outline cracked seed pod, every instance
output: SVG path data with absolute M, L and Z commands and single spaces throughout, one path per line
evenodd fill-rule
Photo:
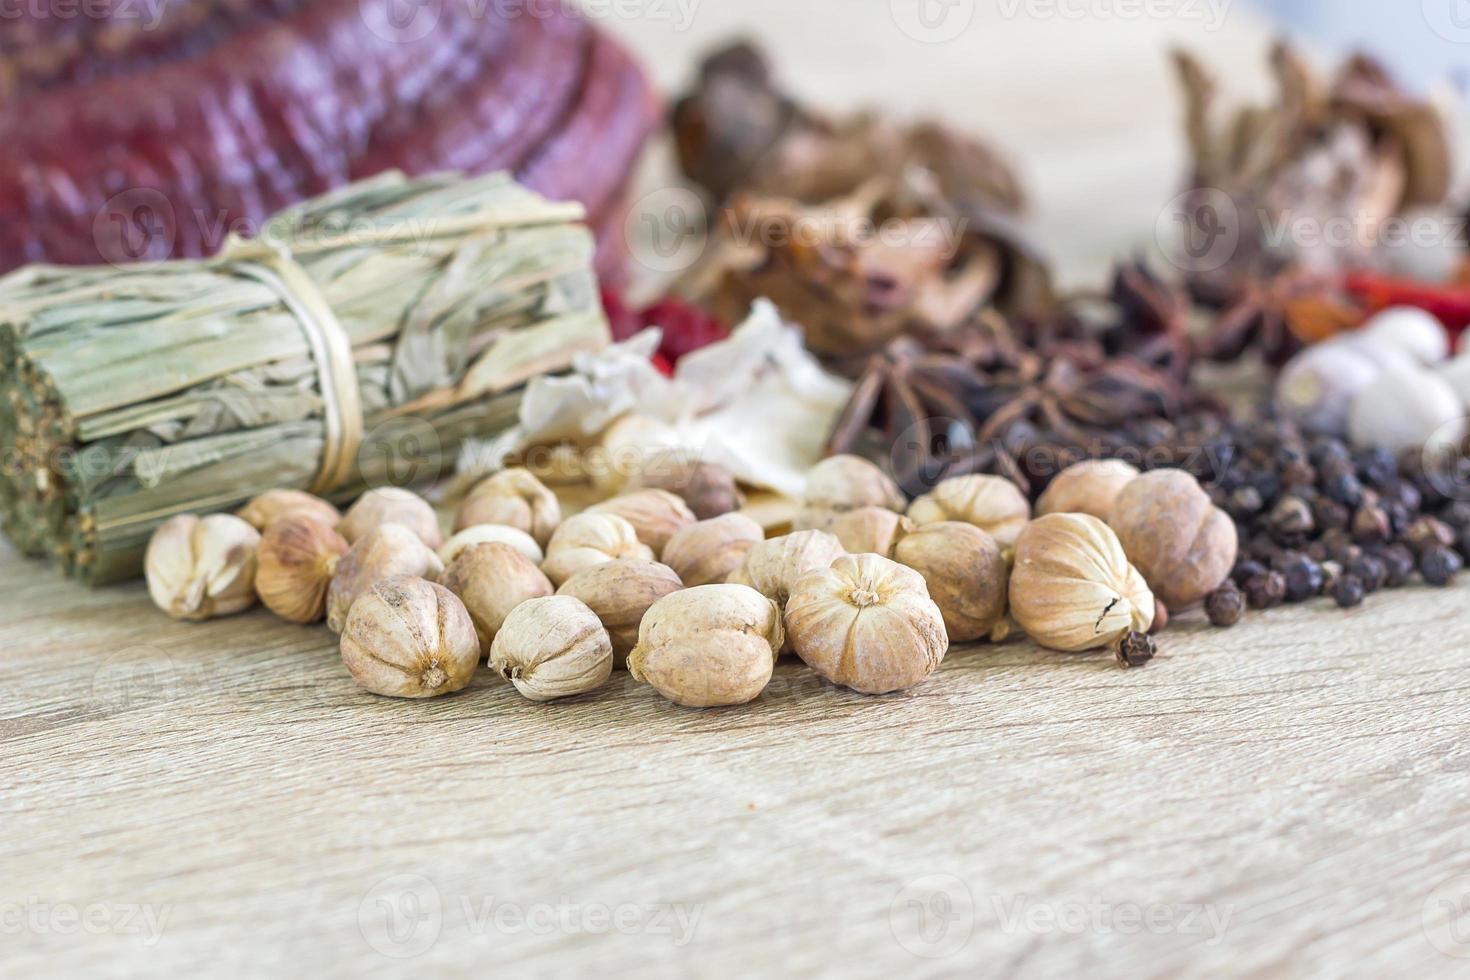
M 655 556 L 651 548 L 639 541 L 633 525 L 619 515 L 606 513 L 582 513 L 564 521 L 552 536 L 542 568 L 554 585 L 559 586 L 583 569 L 621 558 L 654 560 Z
M 415 533 L 429 548 L 436 549 L 443 544 L 443 535 L 434 509 L 425 499 L 410 491 L 396 487 L 382 487 L 365 492 L 349 509 L 336 529 L 352 545 L 371 531 L 385 524 L 391 523 L 400 525 Z
M 1125 486 L 1140 474 L 1138 468 L 1119 460 L 1087 460 L 1072 465 L 1056 476 L 1038 501 L 1036 511 L 1038 517 L 1053 513 L 1083 513 L 1107 522 L 1114 501 Z
M 932 492 L 913 501 L 907 515 L 920 525 L 950 521 L 969 523 L 983 530 L 1004 547 L 1011 547 L 1031 517 L 1030 505 L 1016 485 L 1003 478 L 985 475 L 969 475 L 943 480 Z
M 550 582 L 538 567 L 512 546 L 501 543 L 485 543 L 467 547 L 447 567 L 439 582 L 460 598 L 473 620 L 482 651 L 487 655 L 494 639 L 509 614 L 523 602 L 552 595 L 554 591 Z
M 654 602 L 685 587 L 674 570 L 662 564 L 640 560 L 619 559 L 582 570 L 570 578 L 555 593 L 576 598 L 592 609 L 607 630 L 612 642 L 616 666 L 624 666 L 629 653 L 636 646 L 639 626 L 644 615 Z
M 1156 602 L 1142 575 L 1130 564 L 1116 535 L 1105 523 L 1087 514 L 1052 514 L 1032 522 L 1018 539 L 1009 592 L 1012 616 L 1037 644 L 1063 652 L 1078 652 L 1115 645 L 1131 632 L 1147 632 L 1153 624 Z
M 506 525 L 484 524 L 462 529 L 450 538 L 437 552 L 446 566 L 452 563 L 466 550 L 480 544 L 498 543 L 510 546 L 532 563 L 539 565 L 544 559 L 543 551 L 532 536 L 524 531 Z
M 819 529 L 827 531 L 842 514 L 864 507 L 878 507 L 901 512 L 905 505 L 905 498 L 895 482 L 876 465 L 863 458 L 851 455 L 836 455 L 821 461 L 809 473 L 802 506 L 793 519 L 793 530 Z
M 741 514 L 731 513 L 699 522 L 677 531 L 663 550 L 663 561 L 677 573 L 687 587 L 724 583 L 743 563 L 751 548 L 766 538 L 760 524 Z
M 828 568 L 835 559 L 847 554 L 834 534 L 818 530 L 805 530 L 757 543 L 751 548 L 744 563 L 728 580 L 732 584 L 751 586 L 783 608 L 797 579 L 810 570 Z
M 1165 605 L 1175 613 L 1198 603 L 1222 585 L 1236 562 L 1238 543 L 1235 521 L 1215 505 L 1193 475 L 1179 469 L 1166 469 L 1147 472 L 1129 483 L 1117 496 L 1108 521 L 1129 558 Z
M 780 611 L 773 602 L 749 587 L 736 585 L 707 585 L 675 592 L 655 602 L 642 619 L 637 645 L 628 658 L 628 668 L 634 680 L 650 684 L 664 698 L 687 707 L 710 707 L 744 704 L 759 696 L 771 679 L 776 656 L 785 640 Z
M 1003 620 L 1007 606 L 1009 570 L 999 545 L 987 534 L 972 525 L 956 522 L 941 522 L 916 529 L 899 542 L 893 555 L 896 561 L 918 572 L 925 580 L 930 596 L 941 611 L 951 643 L 971 642 L 990 636 Z
M 589 508 L 587 513 L 600 514 L 613 514 L 623 517 L 633 526 L 639 540 L 653 550 L 655 556 L 661 555 L 670 538 L 678 531 L 697 522 L 697 518 L 681 498 L 665 490 L 647 489 L 622 495 Z
M 922 681 L 938 667 L 949 647 L 942 612 L 930 597 L 924 580 L 918 572 L 875 554 L 839 557 L 829 568 L 812 571 L 798 580 L 786 605 L 785 624 L 790 645 L 801 659 L 831 682 L 868 694 L 883 694 L 909 688 Z
M 543 549 L 562 520 L 560 504 L 555 494 L 525 468 L 515 468 L 500 472 L 479 483 L 468 493 L 457 513 L 454 528 L 458 531 L 485 524 L 510 526 L 529 534 Z
M 829 529 L 848 553 L 857 554 L 869 553 L 891 558 L 894 547 L 917 526 L 910 519 L 899 513 L 885 508 L 869 506 L 847 512 L 836 519 Z
M 286 489 L 274 489 L 258 495 L 236 514 L 263 533 L 276 523 L 290 517 L 308 517 L 314 519 L 333 529 L 341 519 L 341 514 L 333 505 L 318 497 L 303 491 Z
M 328 591 L 339 561 L 351 546 L 330 525 L 310 516 L 289 516 L 275 522 L 264 532 L 257 554 L 255 589 L 263 604 L 274 613 L 287 621 L 300 624 L 314 623 L 324 618 Z
M 595 613 L 579 600 L 568 595 L 530 599 L 510 613 L 490 649 L 490 666 L 528 699 L 540 702 L 587 693 L 605 685 L 614 666 L 611 640 Z
M 404 698 L 428 698 L 459 691 L 470 684 L 480 660 L 480 649 L 472 621 L 462 602 L 446 588 L 413 576 L 396 576 L 375 583 L 352 606 L 341 637 L 340 650 L 343 663 L 361 687 L 377 695 Z
M 220 514 L 201 517 L 186 514 L 174 517 L 158 527 L 152 535 L 145 554 L 144 566 L 149 594 L 156 605 L 175 620 L 201 621 L 242 612 L 255 604 L 254 578 L 260 534 L 247 522 L 237 517 Z
M 368 532 L 355 543 L 339 561 L 328 591 L 327 602 L 327 625 L 334 632 L 340 633 L 344 627 L 353 602 L 378 582 L 392 577 L 403 576 L 437 579 L 444 569 L 442 561 L 416 534 L 402 525 L 388 523 Z

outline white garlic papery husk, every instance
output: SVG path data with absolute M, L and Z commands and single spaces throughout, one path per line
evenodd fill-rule
M 1389 346 L 1408 355 L 1422 366 L 1431 367 L 1439 365 L 1448 358 L 1450 351 L 1449 335 L 1442 322 L 1428 311 L 1416 307 L 1400 306 L 1386 309 L 1370 318 L 1357 334 L 1371 343 Z
M 1012 546 L 1031 517 L 1031 508 L 1028 500 L 1015 484 L 1004 478 L 986 475 L 969 475 L 946 479 L 937 485 L 933 491 L 914 500 L 907 515 L 919 525 L 951 521 L 970 523 L 987 532 L 1000 544 L 1007 547 Z
M 1281 371 L 1276 384 L 1275 402 L 1281 414 L 1308 432 L 1341 438 L 1346 435 L 1352 404 L 1359 395 L 1377 380 L 1389 365 L 1408 365 L 1407 356 L 1396 350 L 1381 349 L 1344 338 L 1306 348 L 1294 357 Z
M 201 621 L 242 612 L 255 604 L 256 553 L 262 536 L 245 520 L 229 515 L 219 514 L 200 518 L 193 515 L 179 515 L 160 525 L 151 538 L 143 562 L 149 594 L 156 605 L 174 619 L 189 621 Z
M 624 518 L 614 514 L 581 513 L 565 520 L 551 538 L 542 570 L 558 588 L 579 571 L 621 558 L 651 561 L 657 559 L 652 549 L 640 541 L 632 524 Z
M 1438 373 L 1450 386 L 1455 392 L 1463 407 L 1470 411 L 1470 356 L 1461 355 L 1442 367 Z
M 1395 367 L 1387 370 L 1354 400 L 1349 417 L 1349 435 L 1356 445 L 1383 448 L 1396 453 L 1420 448 L 1438 452 L 1457 446 L 1466 436 L 1466 407 L 1449 381 L 1429 369 L 1414 367 Z
M 1129 563 L 1119 539 L 1107 524 L 1086 514 L 1053 514 L 1034 520 L 1018 538 L 1010 583 L 1010 611 L 1020 626 L 1037 644 L 1067 653 L 1111 646 L 1133 631 L 1146 631 L 1153 625 L 1155 599 L 1142 575 Z
M 608 633 L 594 612 L 579 600 L 567 595 L 531 599 L 517 606 L 506 618 L 490 648 L 490 666 L 528 699 L 541 702 L 587 693 L 605 685 L 613 670 L 613 649 Z
M 438 556 L 446 566 L 453 563 L 464 551 L 476 545 L 495 543 L 505 544 L 511 547 L 538 566 L 544 559 L 544 552 L 531 535 L 517 528 L 503 525 L 485 524 L 468 527 L 452 536 L 438 551 Z

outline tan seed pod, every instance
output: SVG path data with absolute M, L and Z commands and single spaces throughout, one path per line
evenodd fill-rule
M 473 620 L 483 653 L 488 654 L 491 644 L 510 612 L 523 602 L 552 595 L 554 591 L 550 582 L 539 568 L 514 547 L 501 543 L 487 543 L 470 546 L 459 554 L 440 577 L 440 583 L 461 599 Z
M 560 504 L 555 494 L 525 468 L 514 468 L 500 472 L 477 484 L 467 495 L 456 516 L 455 531 L 483 524 L 504 525 L 526 532 L 544 549 L 562 518 Z
M 655 556 L 661 555 L 670 538 L 679 530 L 696 523 L 697 518 L 681 498 L 665 490 L 647 489 L 622 495 L 589 508 L 587 513 L 600 514 L 613 514 L 623 517 L 633 526 L 639 540 L 653 550 Z
M 870 553 L 890 557 L 895 547 L 915 526 L 913 522 L 903 515 L 885 508 L 872 506 L 859 508 L 841 515 L 831 526 L 831 531 L 848 553 L 859 554 Z
M 339 561 L 328 590 L 327 603 L 327 626 L 339 634 L 344 627 L 353 602 L 378 582 L 390 578 L 404 576 L 437 579 L 445 568 L 440 559 L 418 536 L 402 525 L 386 523 L 368 532 L 355 543 Z
M 1147 632 L 1153 623 L 1155 600 L 1142 575 L 1130 564 L 1116 535 L 1105 523 L 1087 514 L 1052 514 L 1032 522 L 1018 539 L 1009 592 L 1011 611 L 1018 624 L 1037 644 L 1065 652 L 1077 652 L 1115 645 L 1131 631 Z
M 510 546 L 534 564 L 539 565 L 544 559 L 543 551 L 532 536 L 518 528 L 502 525 L 487 524 L 472 526 L 458 531 L 436 552 L 447 567 L 466 550 L 480 544 L 498 543 Z
M 640 560 L 619 559 L 582 570 L 570 578 L 557 590 L 557 594 L 577 598 L 591 608 L 607 630 L 612 642 L 616 666 L 624 666 L 628 655 L 637 643 L 639 624 L 650 606 L 659 599 L 683 588 L 683 583 L 673 569 L 659 563 Z
M 972 525 L 956 522 L 943 522 L 918 528 L 898 542 L 893 559 L 923 575 L 932 599 L 941 610 L 951 643 L 969 642 L 988 637 L 1004 619 L 1007 605 L 1009 570 L 999 545 L 987 534 Z
M 873 553 L 838 558 L 829 568 L 812 571 L 798 579 L 786 607 L 785 622 L 789 643 L 803 661 L 834 683 L 868 694 L 884 694 L 915 686 L 938 667 L 949 647 L 942 612 L 930 597 L 925 582 L 917 572 Z
M 583 569 L 620 558 L 638 559 L 652 561 L 656 557 L 651 548 L 639 541 L 634 526 L 621 516 L 607 513 L 582 513 L 564 521 L 549 542 L 542 568 L 554 585 L 559 586 Z
M 819 530 L 805 530 L 760 542 L 752 547 L 744 563 L 729 579 L 729 583 L 750 586 L 783 607 L 797 579 L 809 571 L 828 568 L 835 559 L 847 554 L 835 535 Z
M 1084 513 L 1107 522 L 1114 501 L 1123 488 L 1140 474 L 1138 469 L 1125 462 L 1117 460 L 1088 460 L 1072 465 L 1056 476 L 1037 502 L 1036 512 L 1039 517 L 1054 513 Z
M 325 615 L 327 594 L 339 560 L 349 549 L 348 543 L 327 524 L 311 516 L 290 516 L 274 522 L 264 533 L 258 550 L 255 589 L 263 604 L 274 613 L 289 622 L 305 624 L 319 622 Z
M 785 640 L 779 609 L 768 599 L 746 586 L 710 585 L 675 592 L 655 602 L 642 619 L 637 645 L 628 658 L 628 669 L 635 680 L 649 684 L 666 699 L 687 707 L 709 707 L 742 704 L 757 698 L 771 680 L 776 655 Z
M 254 580 L 260 535 L 248 522 L 230 515 L 219 514 L 202 517 L 180 514 L 159 526 L 152 535 L 143 560 L 149 595 L 157 606 L 175 620 L 198 621 L 231 615 L 247 610 L 256 603 Z
M 827 530 L 844 513 L 864 507 L 878 507 L 901 512 L 905 505 L 905 498 L 895 482 L 876 465 L 863 458 L 851 455 L 837 455 L 821 461 L 809 473 L 802 506 L 793 520 L 794 530 L 820 529 Z
M 411 576 L 398 576 L 376 582 L 352 606 L 341 637 L 340 650 L 343 663 L 362 688 L 379 695 L 403 698 L 428 698 L 459 691 L 469 685 L 480 660 L 480 650 L 471 618 L 460 600 L 442 586 Z
M 659 489 L 673 493 L 684 501 L 697 518 L 705 520 L 738 510 L 745 502 L 732 471 L 720 464 L 703 461 L 692 451 L 681 449 L 662 449 L 648 455 L 626 483 L 626 490 Z
M 274 489 L 264 492 L 253 499 L 236 514 L 263 533 L 272 525 L 288 517 L 308 517 L 314 519 L 333 529 L 341 519 L 341 514 L 332 504 L 312 494 L 297 490 L 283 489 Z
M 1129 559 L 1169 609 L 1177 613 L 1200 602 L 1224 583 L 1235 563 L 1239 543 L 1234 521 L 1214 504 L 1193 475 L 1181 470 L 1165 469 L 1147 472 L 1129 483 L 1117 496 L 1108 520 Z
M 489 665 L 528 699 L 540 702 L 587 693 L 601 687 L 609 679 L 613 666 L 612 645 L 607 633 L 592 610 L 577 599 L 567 596 L 529 599 L 510 613 L 491 647 Z
M 705 520 L 681 529 L 670 539 L 663 552 L 663 560 L 688 587 L 723 583 L 743 564 L 750 549 L 765 538 L 764 531 L 759 524 L 742 514 L 732 513 Z
M 443 535 L 434 509 L 425 499 L 410 491 L 396 487 L 383 487 L 367 491 L 349 509 L 336 529 L 350 544 L 354 544 L 371 531 L 390 522 L 405 527 L 414 533 L 431 549 L 436 549 L 443 544 Z
M 987 532 L 1003 547 L 1013 546 L 1017 538 L 1030 519 L 1031 511 L 1028 501 L 1015 484 L 1001 477 L 982 475 L 969 475 L 943 480 L 932 492 L 917 499 L 910 506 L 908 516 L 920 525 L 950 521 L 969 523 Z

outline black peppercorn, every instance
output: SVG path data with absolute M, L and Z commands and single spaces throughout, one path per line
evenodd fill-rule
M 1260 493 L 1252 486 L 1242 486 L 1231 492 L 1227 499 L 1225 508 L 1230 515 L 1238 519 L 1247 518 L 1259 513 L 1264 505 L 1264 501 Z
M 1245 582 L 1254 577 L 1269 571 L 1268 567 L 1260 561 L 1249 558 L 1240 558 L 1231 574 L 1231 578 L 1237 586 L 1243 586 Z
M 1316 527 L 1323 531 L 1347 529 L 1352 518 L 1352 513 L 1346 506 L 1324 495 L 1319 495 L 1312 502 L 1314 522 Z
M 1292 603 L 1303 602 L 1320 595 L 1324 585 L 1325 577 L 1320 564 L 1303 555 L 1299 555 L 1281 570 L 1286 586 L 1286 601 Z
M 1142 667 L 1156 656 L 1156 644 L 1152 637 L 1142 632 L 1132 631 L 1124 637 L 1115 653 L 1116 660 L 1124 668 Z
M 1441 545 L 1433 545 L 1423 550 L 1420 555 L 1419 570 L 1428 584 L 1436 586 L 1446 586 L 1452 584 L 1463 567 L 1463 561 L 1457 552 Z
M 1379 503 L 1365 495 L 1365 499 L 1354 514 L 1351 530 L 1354 539 L 1361 544 L 1375 544 L 1385 542 L 1390 538 L 1392 529 L 1388 513 Z
M 1421 553 L 1431 547 L 1453 547 L 1456 543 L 1456 535 L 1449 525 L 1432 517 L 1420 517 L 1408 527 L 1403 536 L 1404 543 Z
M 1470 560 L 1470 526 L 1460 532 L 1457 546 L 1460 553 L 1465 559 Z
M 1357 476 L 1350 472 L 1343 472 L 1330 477 L 1324 482 L 1323 490 L 1328 497 L 1348 508 L 1355 510 L 1362 502 L 1364 490 L 1362 485 Z
M 1244 590 L 1248 605 L 1253 609 L 1262 610 L 1271 608 L 1281 603 L 1286 596 L 1286 585 L 1284 577 L 1279 572 L 1271 571 L 1256 576 L 1246 582 Z
M 1315 520 L 1310 505 L 1299 496 L 1287 495 L 1281 498 L 1269 514 L 1268 521 L 1271 534 L 1282 544 L 1292 544 L 1305 539 L 1315 528 Z
M 1454 528 L 1462 531 L 1470 528 L 1470 501 L 1457 500 L 1447 506 L 1439 515 L 1439 519 Z
M 1408 512 L 1417 514 L 1423 508 L 1423 498 L 1421 494 L 1411 481 L 1400 479 L 1384 491 L 1384 500 L 1389 503 L 1398 505 Z
M 1361 580 L 1352 575 L 1341 575 L 1334 584 L 1331 596 L 1340 608 L 1351 608 L 1361 605 L 1365 596 L 1365 589 Z
M 1320 469 L 1331 469 L 1335 472 L 1341 472 L 1352 466 L 1351 455 L 1345 444 L 1340 440 L 1324 437 L 1313 442 L 1310 451 L 1311 461 Z
M 1380 549 L 1377 556 L 1386 568 L 1385 586 L 1389 588 L 1400 588 L 1408 583 L 1416 570 L 1416 561 L 1413 552 L 1405 545 L 1395 543 Z
M 1365 553 L 1346 567 L 1347 574 L 1358 579 L 1362 582 L 1365 592 L 1370 594 L 1378 591 L 1385 587 L 1389 574 L 1386 564 L 1379 558 Z
M 1217 627 L 1230 627 L 1239 622 L 1243 616 L 1247 605 L 1246 597 L 1233 582 L 1227 582 L 1208 596 L 1205 602 L 1206 613 L 1211 623 Z
M 1370 486 L 1381 489 L 1396 480 L 1398 475 L 1398 462 L 1392 452 L 1381 448 L 1373 448 L 1358 453 L 1354 460 L 1359 477 L 1362 481 Z

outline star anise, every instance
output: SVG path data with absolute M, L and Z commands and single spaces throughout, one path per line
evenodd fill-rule
M 1269 279 L 1244 278 L 1221 296 L 1200 296 L 1202 301 L 1221 310 L 1200 346 L 1200 355 L 1212 361 L 1233 361 L 1254 348 L 1271 364 L 1283 364 L 1308 342 L 1316 342 L 1360 324 L 1365 314 L 1361 307 L 1343 290 L 1338 276 L 1291 269 Z

